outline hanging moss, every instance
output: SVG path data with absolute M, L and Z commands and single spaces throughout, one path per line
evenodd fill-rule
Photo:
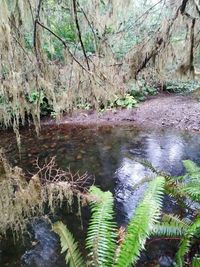
M 28 183 L 22 169 L 16 167 L 12 168 L 8 163 L 1 150 L 0 157 L 0 192 L 1 190 L 0 199 L 0 235 L 6 235 L 7 230 L 11 229 L 16 237 L 19 237 L 21 233 L 23 233 L 26 228 L 27 223 L 29 219 L 35 216 L 40 216 L 44 214 L 45 207 L 48 207 L 50 213 L 54 213 L 55 209 L 62 206 L 63 201 L 67 202 L 68 208 L 71 209 L 73 202 L 74 196 L 78 195 L 79 200 L 78 204 L 81 205 L 82 201 L 79 199 L 86 199 L 88 195 L 83 193 L 86 189 L 82 188 L 82 184 L 89 178 L 86 175 L 81 177 L 76 174 L 74 177 L 71 173 L 60 170 L 55 167 L 55 161 L 53 159 L 46 165 L 39 169 L 38 173 L 31 178 Z
M 59 64 L 48 59 L 43 48 L 44 45 L 56 38 L 46 29 L 36 23 L 34 29 L 32 19 L 37 19 L 37 8 L 36 1 L 25 1 L 19 0 L 9 4 L 9 1 L 3 0 L 2 7 L 0 13 L 0 58 L 1 56 L 0 71 L 1 80 L 0 89 L 0 95 L 2 100 L 0 104 L 0 122 L 6 126 L 10 126 L 14 124 L 16 129 L 20 123 L 24 124 L 26 116 L 30 114 L 36 127 L 36 131 L 39 132 L 40 126 L 40 112 L 41 114 L 40 98 L 33 103 L 28 100 L 27 96 L 35 92 L 47 98 L 49 105 L 51 105 L 58 120 L 63 112 L 72 110 L 78 103 L 87 101 L 92 103 L 92 105 L 97 106 L 100 100 L 104 101 L 113 97 L 115 93 L 122 89 L 118 86 L 123 77 L 118 75 L 117 67 L 107 67 L 115 64 L 115 59 L 108 47 L 104 47 L 104 53 L 107 57 L 90 57 L 89 61 L 90 69 L 85 68 L 85 59 L 79 56 L 78 61 L 74 60 L 76 56 L 58 40 L 64 57 L 64 64 Z M 30 38 L 34 38 L 34 47 L 31 49 L 26 49 L 27 37 L 28 32 L 36 33 Z M 43 24 L 48 26 L 48 22 L 45 17 L 46 13 L 45 4 L 40 13 L 40 19 Z
M 151 80 L 155 78 L 161 83 L 176 76 L 190 78 L 194 77 L 194 54 L 198 52 L 199 46 L 199 4 L 195 1 L 177 1 L 173 3 L 164 5 L 162 1 L 155 5 L 160 11 L 156 11 L 156 17 L 152 14 L 154 10 L 153 6 L 145 7 L 146 0 L 142 6 L 143 15 L 135 13 L 131 10 L 139 9 L 139 5 L 128 0 L 124 1 L 101 1 L 93 0 L 89 1 L 81 0 L 78 6 L 78 19 L 84 50 L 80 44 L 74 11 L 72 7 L 72 1 L 61 1 L 59 6 L 56 1 L 42 1 L 40 6 L 40 1 L 2 0 L 0 14 L 0 124 L 7 126 L 13 126 L 16 132 L 20 124 L 24 124 L 27 116 L 31 116 L 38 134 L 40 129 L 41 97 L 45 97 L 58 120 L 63 113 L 71 111 L 78 106 L 87 103 L 92 108 L 97 108 L 101 105 L 106 106 L 108 102 L 114 100 L 116 95 L 124 94 L 129 89 L 123 81 L 138 78 Z M 126 52 L 122 62 L 118 62 L 115 50 L 117 43 L 125 38 L 127 33 L 132 45 Z M 39 96 L 36 101 L 30 102 L 28 96 L 35 93 Z M 92 53 L 88 47 L 88 35 L 92 48 Z M 66 21 L 67 31 L 63 25 Z M 61 25 L 65 30 L 59 29 Z

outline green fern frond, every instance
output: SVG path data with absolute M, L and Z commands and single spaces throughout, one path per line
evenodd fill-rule
M 188 227 L 188 229 L 185 234 L 185 236 L 181 241 L 178 251 L 176 254 L 176 260 L 177 264 L 179 267 L 183 267 L 184 265 L 184 259 L 185 255 L 189 252 L 189 248 L 190 248 L 192 242 L 192 238 L 198 234 L 199 234 L 200 228 L 200 217 L 198 217 L 192 225 Z
M 92 214 L 91 219 L 89 224 L 88 233 L 86 241 L 86 246 L 90 251 L 89 257 L 91 257 L 92 261 L 90 266 L 99 266 L 97 267 L 106 266 L 112 266 L 114 259 L 116 244 L 117 229 L 116 224 L 113 220 L 113 210 L 114 200 L 111 192 L 103 192 L 95 186 L 91 186 L 90 192 L 94 200 L 90 203 Z
M 152 165 L 149 161 L 142 159 L 135 159 L 138 163 L 142 164 L 142 165 L 150 170 L 155 174 L 158 176 L 160 176 L 164 177 L 166 182 L 165 185 L 165 192 L 170 195 L 179 198 L 185 196 L 185 192 L 183 190 L 183 185 L 181 182 L 184 178 L 186 176 L 171 176 L 168 174 L 164 172 L 159 170 Z M 186 164 L 187 166 L 187 161 Z
M 195 255 L 195 256 L 192 260 L 192 267 L 200 267 L 200 255 Z
M 149 183 L 149 187 L 146 193 L 142 202 L 141 202 L 136 210 L 135 215 L 128 225 L 127 233 L 121 247 L 118 258 L 116 263 L 116 267 L 128 267 L 131 263 L 135 264 L 139 256 L 140 252 L 144 247 L 146 241 L 160 217 L 162 204 L 163 195 L 165 180 L 163 177 L 156 177 L 153 181 Z
M 69 264 L 69 267 L 81 267 L 86 266 L 84 263 L 84 261 L 79 251 L 77 243 L 75 241 L 73 236 L 67 228 L 62 222 L 56 222 L 53 226 L 53 231 L 57 233 L 60 237 L 62 250 L 61 253 L 67 252 L 66 253 L 66 258 L 65 256 L 66 264 Z
M 154 167 L 153 164 L 152 164 L 148 161 L 147 160 L 138 158 L 134 158 L 134 160 L 142 165 L 146 168 L 147 168 L 154 173 L 159 176 L 161 175 L 161 171 Z
M 184 189 L 183 188 L 184 192 L 185 192 L 190 196 L 192 200 L 199 202 L 200 202 L 200 175 L 199 177 L 199 181 L 192 183 L 188 183 L 190 184 L 186 185 Z
M 184 175 L 183 192 L 190 197 L 191 197 L 192 200 L 197 201 L 199 202 L 200 200 L 200 168 L 197 164 L 190 160 L 184 160 L 183 163 L 186 170 L 186 174 Z
M 184 236 L 184 235 L 188 228 L 190 222 L 184 219 L 180 219 L 178 216 L 165 214 L 162 219 L 162 222 L 158 224 L 156 224 L 154 228 L 152 233 L 153 235 L 162 236 Z
M 194 175 L 192 174 L 196 173 L 200 174 L 200 168 L 197 164 L 190 160 L 183 160 L 183 164 L 186 170 L 186 172 L 190 175 Z

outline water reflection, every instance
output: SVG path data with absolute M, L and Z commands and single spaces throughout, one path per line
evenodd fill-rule
M 142 165 L 130 158 L 125 157 L 121 159 L 120 167 L 116 170 L 115 175 L 116 181 L 115 194 L 117 213 L 117 220 L 119 224 L 127 224 L 129 220 L 132 216 L 135 209 L 139 201 L 143 195 L 147 185 L 147 182 L 152 175 L 150 171 Z
M 183 168 L 182 161 L 185 155 L 184 147 L 186 146 L 183 136 L 178 136 L 174 134 L 170 133 L 167 133 L 161 136 L 157 135 L 155 134 L 157 133 L 152 133 L 152 135 L 148 137 L 147 137 L 146 141 L 147 143 L 146 157 L 153 165 L 154 166 L 159 169 L 168 172 L 172 175 L 177 175 L 177 174 L 182 172 Z

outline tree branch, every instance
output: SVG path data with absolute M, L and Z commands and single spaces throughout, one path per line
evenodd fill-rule
M 186 5 L 187 7 L 188 0 L 183 0 L 181 6 L 180 7 L 180 11 L 182 15 L 185 13 Z
M 97 36 L 92 25 L 92 24 L 88 18 L 84 10 L 80 5 L 78 1 L 77 4 L 79 7 L 85 18 L 87 22 L 89 27 L 90 27 L 92 32 L 94 36 L 95 43 L 96 49 L 97 50 L 98 43 L 97 40 Z
M 39 67 L 41 63 L 40 61 L 40 57 L 38 52 L 37 41 L 37 26 L 40 16 L 40 12 L 42 4 L 42 0 L 39 0 L 38 7 L 37 6 L 36 16 L 34 21 L 34 25 L 33 40 L 33 46 L 34 48 L 37 61 L 39 63 Z
M 33 62 L 29 55 L 28 54 L 28 53 L 18 39 L 13 35 L 13 38 L 23 51 L 24 53 L 30 61 L 32 64 Z
M 67 45 L 66 41 L 65 41 L 59 36 L 50 29 L 44 25 L 38 20 L 37 23 L 39 25 L 50 33 L 55 37 L 62 43 L 64 47 L 68 52 L 73 59 L 82 69 L 88 73 L 88 74 L 93 75 L 88 69 L 84 67 L 72 53 Z
M 77 10 L 77 5 L 76 0 L 72 0 L 73 8 L 74 15 L 76 27 L 78 32 L 78 35 L 81 46 L 86 62 L 88 70 L 90 71 L 89 61 L 88 60 L 85 49 L 82 39 L 81 32 L 78 19 Z

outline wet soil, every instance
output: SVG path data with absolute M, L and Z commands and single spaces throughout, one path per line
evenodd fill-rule
M 146 101 L 139 104 L 137 108 L 129 109 L 108 110 L 104 112 L 99 113 L 95 111 L 81 111 L 73 113 L 73 115 L 69 116 L 64 116 L 59 123 L 63 124 L 88 125 L 96 124 L 103 125 L 119 125 L 128 124 L 151 128 L 173 128 L 183 130 L 200 131 L 200 104 L 197 100 L 190 96 L 185 96 L 170 94 L 160 94 L 156 96 L 150 98 Z M 44 124 L 48 124 L 55 123 L 54 119 L 50 120 L 43 121 Z

